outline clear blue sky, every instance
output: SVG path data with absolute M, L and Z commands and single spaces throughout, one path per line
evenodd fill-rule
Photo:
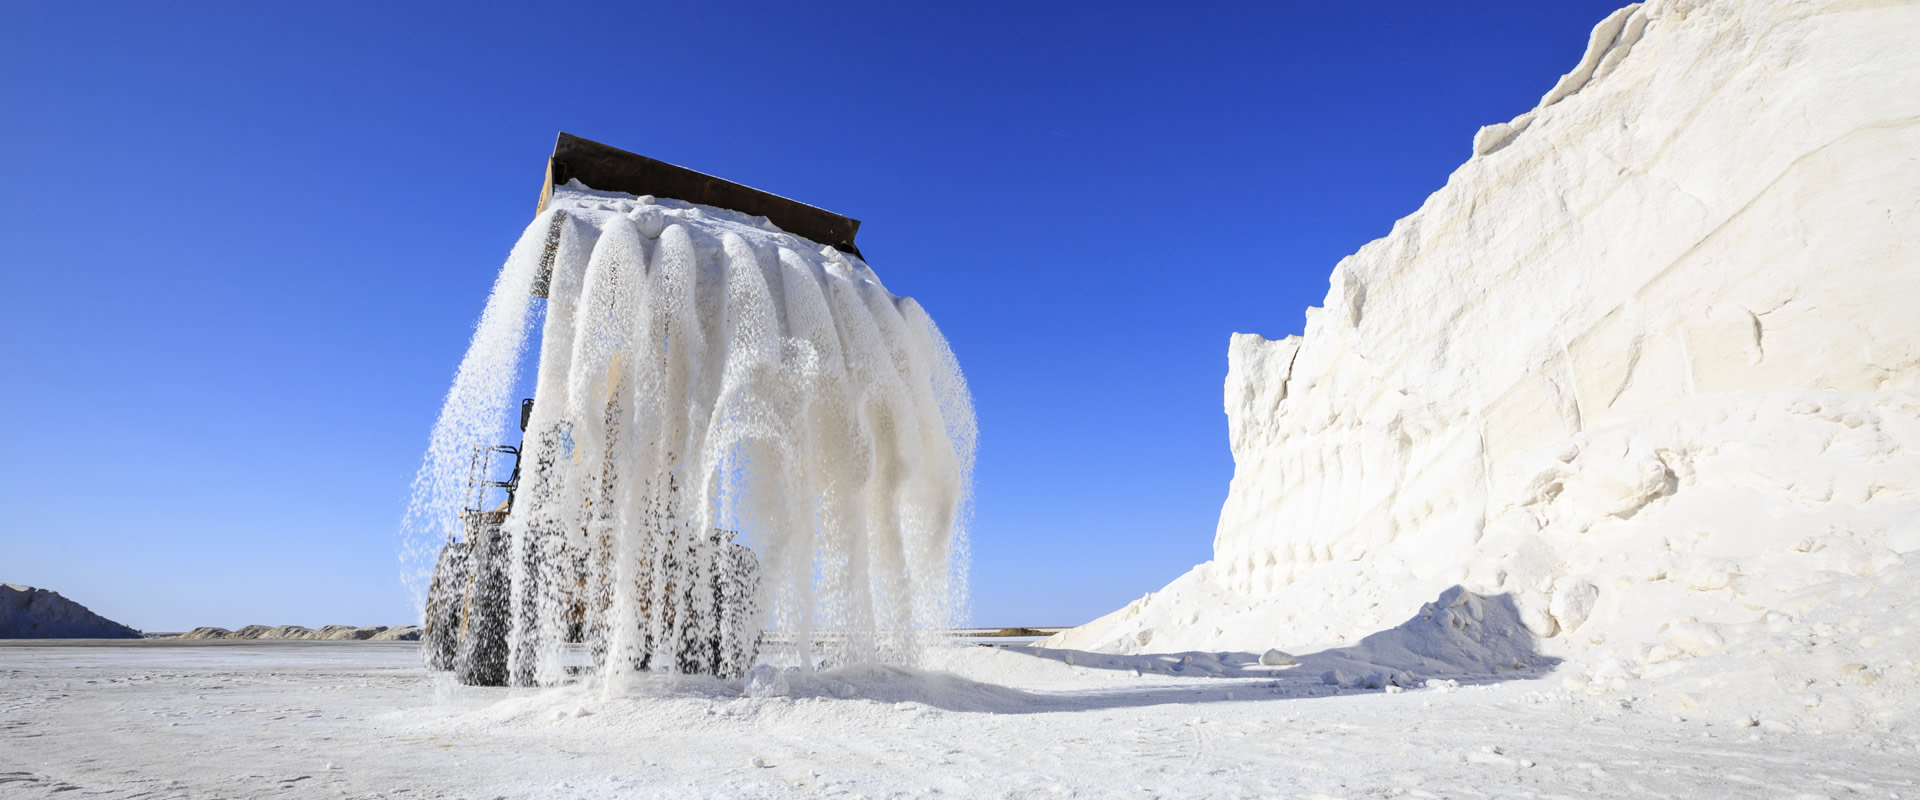
M 975 619 L 982 624 L 1073 625 L 1118 607 L 1206 560 L 1232 468 L 1220 395 L 1229 333 L 1296 334 L 1334 264 L 1417 207 L 1467 155 L 1476 127 L 1525 112 L 1580 56 L 1588 31 L 1618 0 L 1405 3 L 670 3 L 537 5 L 530 3 L 8 3 L 0 11 L 0 265 L 11 300 L 0 315 L 7 442 L 0 460 L 0 581 L 51 587 L 107 615 L 148 631 L 248 624 L 395 624 L 412 614 L 399 580 L 397 526 L 433 419 L 501 259 L 533 212 L 545 157 L 560 129 L 750 184 L 862 219 L 861 246 L 892 291 L 918 298 L 945 329 L 973 387 L 981 430 L 973 552 Z

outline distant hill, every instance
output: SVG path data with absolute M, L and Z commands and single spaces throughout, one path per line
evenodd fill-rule
M 53 591 L 15 584 L 0 584 L 0 638 L 141 638 L 142 632 L 103 617 Z

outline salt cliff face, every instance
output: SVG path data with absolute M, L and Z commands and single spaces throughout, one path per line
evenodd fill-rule
M 1920 567 L 1920 124 L 1920 3 L 1654 1 L 1621 9 L 1596 27 L 1588 51 L 1532 111 L 1475 135 L 1472 157 L 1416 212 L 1336 266 L 1324 307 L 1308 309 L 1304 335 L 1276 341 L 1239 333 L 1231 341 L 1225 399 L 1236 470 L 1216 533 L 1214 559 L 1121 611 L 1055 638 L 1053 645 L 1116 651 L 1334 645 L 1392 626 L 1451 586 L 1511 599 L 1541 650 L 1576 659 L 1561 670 L 1568 690 L 1607 691 L 1723 656 L 1798 653 L 1819 639 L 1822 682 L 1884 669 L 1913 671 L 1913 637 L 1871 632 L 1920 622 L 1914 579 Z
M 103 617 L 53 591 L 15 584 L 0 584 L 0 638 L 140 638 L 141 632 Z

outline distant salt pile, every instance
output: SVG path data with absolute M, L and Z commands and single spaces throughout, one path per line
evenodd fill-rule
M 763 626 L 778 627 L 802 665 L 876 660 L 909 663 L 933 632 L 948 628 L 964 599 L 965 519 L 974 442 L 972 405 L 956 361 L 930 318 L 914 300 L 891 295 L 862 260 L 782 232 L 760 218 L 670 200 L 597 192 L 575 183 L 557 188 L 548 209 L 531 224 L 502 269 L 434 431 L 407 523 L 415 587 L 421 590 L 444 541 L 469 536 L 463 516 L 473 448 L 508 441 L 523 350 L 537 327 L 540 352 L 517 497 L 499 530 L 502 547 L 469 554 L 504 562 L 506 605 L 512 610 L 506 658 L 514 684 L 564 681 L 568 643 L 583 642 L 600 674 L 638 670 L 742 672 Z M 744 603 L 693 587 L 730 586 L 751 595 Z M 445 602 L 471 608 L 484 585 Z M 544 303 L 528 296 L 537 284 L 547 289 Z
M 1236 469 L 1215 537 L 1214 559 L 1128 607 L 1053 640 L 1059 646 L 1121 651 L 1338 646 L 1402 625 L 1453 585 L 1513 605 L 1518 625 L 1476 619 L 1452 669 L 1478 673 L 1489 641 L 1526 641 L 1544 657 L 1568 659 L 1547 683 L 1555 691 L 1688 718 L 1828 730 L 1911 724 L 1920 712 L 1920 313 L 1920 47 L 1920 5 L 1823 2 L 1736 3 L 1659 0 L 1622 9 L 1596 27 L 1588 53 L 1530 112 L 1477 135 L 1471 159 L 1415 213 L 1335 267 L 1324 308 L 1309 309 L 1304 335 L 1276 341 L 1236 334 L 1230 348 L 1225 404 Z
M 236 630 L 208 626 L 198 627 L 176 638 L 194 640 L 297 640 L 310 641 L 415 641 L 421 637 L 421 629 L 417 626 L 367 626 L 327 625 L 315 630 L 296 625 L 278 626 L 248 625 Z
M 142 634 L 138 630 L 102 617 L 83 606 L 53 591 L 15 584 L 0 584 L 0 638 L 140 638 Z

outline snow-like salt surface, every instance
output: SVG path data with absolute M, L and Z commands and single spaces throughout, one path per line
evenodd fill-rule
M 1212 560 L 1122 610 L 1051 640 L 1058 646 L 1128 653 L 1192 649 L 1346 649 L 1364 665 L 1346 680 L 1383 672 L 1499 674 L 1517 651 L 1546 690 L 1672 717 L 1827 735 L 1864 730 L 1917 735 L 1920 731 L 1920 295 L 1920 3 L 1655 1 L 1626 7 L 1596 26 L 1587 52 L 1532 111 L 1476 135 L 1471 158 L 1420 209 L 1334 268 L 1324 308 L 1309 309 L 1303 337 L 1234 336 L 1224 397 L 1236 471 L 1220 517 Z M 1431 603 L 1464 590 L 1516 616 L 1465 630 L 1416 622 Z
M 927 663 L 946 672 L 870 665 L 797 678 L 793 697 L 742 697 L 739 683 L 684 676 L 644 676 L 619 695 L 576 689 L 486 689 L 460 687 L 424 670 L 415 643 L 212 641 L 108 646 L 0 645 L 0 797 L 680 798 L 685 797 L 1297 797 L 1646 796 L 1914 797 L 1920 794 L 1920 760 L 1911 743 L 1861 731 L 1812 739 L 1769 729 L 1652 717 L 1529 681 L 1372 690 L 1344 689 L 1323 683 L 1314 664 L 1273 668 L 1248 666 L 1252 654 L 1204 654 L 1162 659 L 1056 651 L 935 650 Z

